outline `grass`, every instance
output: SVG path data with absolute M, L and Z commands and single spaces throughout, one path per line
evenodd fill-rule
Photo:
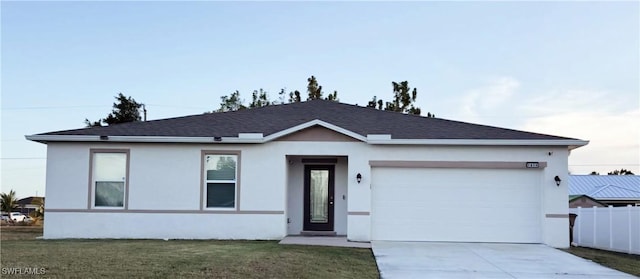
M 36 240 L 42 233 L 42 226 L 1 226 L 0 231 L 0 266 L 2 270 L 2 278 L 8 278 L 5 268 L 44 268 L 45 276 L 55 278 L 59 277 L 94 278 L 102 277 L 119 278 L 185 278 L 198 277 L 221 278 L 379 278 L 374 258 L 370 249 L 288 245 L 280 245 L 275 241 L 241 241 L 175 240 L 170 241 L 154 240 Z M 580 247 L 572 247 L 564 251 L 614 269 L 640 277 L 640 256 Z M 30 278 L 23 274 L 19 278 Z
M 259 241 L 159 240 L 33 240 L 36 233 L 32 230 L 19 231 L 13 227 L 2 227 L 1 260 L 0 267 L 5 268 L 44 268 L 46 277 L 109 278 L 186 278 L 199 277 L 220 278 L 378 278 L 379 276 L 374 258 L 370 249 L 288 245 L 280 245 L 275 241 Z M 18 237 L 19 233 L 25 233 L 25 237 Z
M 0 241 L 11 240 L 33 240 L 43 235 L 43 231 L 42 226 L 0 226 Z
M 630 274 L 640 277 L 640 255 L 636 255 L 588 248 L 582 247 L 572 247 L 568 249 L 563 249 L 564 251 L 583 258 L 588 259 L 599 264 Z

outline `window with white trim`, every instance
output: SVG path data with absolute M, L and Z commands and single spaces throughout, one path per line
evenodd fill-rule
M 127 158 L 128 154 L 125 152 L 92 152 L 92 194 L 92 204 L 94 208 L 124 208 L 126 187 L 127 167 Z
M 220 154 L 204 154 L 204 179 L 205 183 L 204 187 L 205 193 L 205 208 L 235 208 L 236 204 L 236 199 L 238 167 L 238 155 Z

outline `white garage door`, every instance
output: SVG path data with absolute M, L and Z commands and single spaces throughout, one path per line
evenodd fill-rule
M 414 168 L 372 168 L 372 240 L 420 241 L 500 242 L 527 243 L 541 243 L 541 196 L 540 181 L 542 172 L 538 170 L 514 169 L 503 170 L 489 169 L 436 169 Z

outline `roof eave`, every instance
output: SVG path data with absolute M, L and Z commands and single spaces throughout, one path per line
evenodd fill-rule
M 264 143 L 272 141 L 276 139 L 305 129 L 317 125 L 326 128 L 361 141 L 366 142 L 367 138 L 356 133 L 324 121 L 315 119 L 272 134 L 265 137 L 262 133 L 239 133 L 237 137 L 191 137 L 169 136 L 110 136 L 88 135 L 34 135 L 24 136 L 29 140 L 43 143 L 52 142 L 135 142 L 158 143 Z
M 128 142 L 151 143 L 263 143 L 263 137 L 258 138 L 224 137 L 183 137 L 161 136 L 107 136 L 85 135 L 32 135 L 28 136 L 25 136 L 26 139 L 42 143 L 55 142 Z
M 640 197 L 597 197 L 593 198 L 599 201 L 633 201 L 640 200 Z
M 511 139 L 507 140 L 501 139 L 369 139 L 366 143 L 374 144 L 423 145 L 454 145 L 458 146 L 462 145 L 485 146 L 567 146 L 571 150 L 588 144 L 588 141 L 570 139 L 546 140 L 527 140 Z
M 277 138 L 290 133 L 294 131 L 286 131 L 289 133 L 280 133 L 264 137 L 183 137 L 161 136 L 108 136 L 86 135 L 33 135 L 25 136 L 26 139 L 42 143 L 55 142 L 129 142 L 152 143 L 234 143 L 253 144 L 269 142 Z M 362 141 L 374 145 L 418 145 L 481 146 L 567 146 L 571 149 L 586 145 L 589 141 L 575 140 L 507 140 L 485 139 L 381 139 L 378 137 L 370 137 L 366 138 L 359 136 Z M 310 126 L 319 124 L 326 127 L 330 125 L 323 125 L 313 120 L 314 123 L 306 123 L 293 130 L 297 131 Z M 337 127 L 331 127 L 334 131 Z M 357 136 L 352 133 L 351 136 Z

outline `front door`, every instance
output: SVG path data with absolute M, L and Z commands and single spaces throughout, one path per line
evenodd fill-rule
M 333 231 L 334 229 L 334 175 L 334 165 L 305 165 L 304 176 L 304 231 Z

